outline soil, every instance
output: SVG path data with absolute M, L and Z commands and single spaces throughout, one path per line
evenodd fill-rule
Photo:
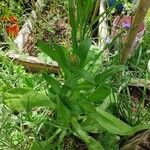
M 49 0 L 43 9 L 43 10 L 38 16 L 38 12 L 37 15 L 37 19 L 33 21 L 33 33 L 29 36 L 27 41 L 24 46 L 24 51 L 30 55 L 31 56 L 37 56 L 38 52 L 38 50 L 36 47 L 36 41 L 39 39 L 45 42 L 52 42 L 56 43 L 69 47 L 70 43 L 70 28 L 68 24 L 68 19 L 66 11 L 63 3 L 58 0 L 55 1 L 51 0 L 50 2 Z M 59 6 L 58 4 L 59 2 Z M 63 5 L 60 5 L 61 4 Z
M 150 130 L 146 130 L 148 131 L 144 131 L 140 132 L 134 136 L 132 137 L 128 140 L 124 142 L 120 145 L 120 150 L 150 150 Z
M 140 102 L 140 99 L 142 99 L 144 94 L 144 87 L 129 86 L 129 89 L 131 97 L 133 102 L 136 103 Z M 149 107 L 150 105 L 150 90 L 148 89 L 146 89 L 145 104 L 144 103 L 145 107 Z
M 85 143 L 78 138 L 74 136 L 71 135 L 71 136 L 65 138 L 64 145 L 64 150 L 88 150 L 88 149 Z

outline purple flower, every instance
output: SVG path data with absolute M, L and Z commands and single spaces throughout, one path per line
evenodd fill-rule
M 131 23 L 127 22 L 126 22 L 122 24 L 122 27 L 126 29 L 129 29 L 131 27 Z

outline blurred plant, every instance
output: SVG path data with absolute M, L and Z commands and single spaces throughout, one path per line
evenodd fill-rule
M 44 89 L 44 86 L 41 86 L 44 84 L 43 79 L 40 75 L 33 75 L 26 72 L 25 69 L 21 66 L 16 65 L 3 54 L 1 52 L 0 57 L 0 73 L 1 71 L 0 78 L 0 86 L 1 84 L 0 90 L 0 94 L 1 94 L 12 88 L 18 87 L 22 88 L 23 87 L 27 87 L 29 88 L 38 90 L 40 87 L 40 89 Z
M 150 125 L 140 125 L 133 127 L 130 126 L 111 114 L 107 112 L 104 105 L 108 105 L 106 104 L 109 103 L 108 98 L 111 94 L 114 88 L 110 85 L 111 79 L 115 74 L 124 70 L 124 66 L 117 66 L 113 65 L 102 71 L 98 67 L 96 71 L 93 73 L 91 68 L 94 66 L 95 62 L 101 54 L 101 52 L 97 55 L 91 56 L 90 48 L 91 46 L 90 34 L 91 32 L 91 27 L 89 23 L 89 18 L 90 14 L 94 8 L 94 0 L 88 0 L 85 2 L 81 0 L 76 1 L 72 0 L 73 1 L 68 0 L 68 6 L 70 22 L 72 37 L 72 48 L 68 49 L 61 45 L 51 43 L 47 44 L 41 41 L 38 41 L 38 47 L 45 53 L 50 56 L 53 60 L 58 62 L 59 65 L 62 70 L 62 80 L 57 80 L 53 77 L 45 73 L 42 73 L 47 85 L 46 91 L 46 95 L 44 91 L 38 92 L 37 90 L 33 90 L 29 88 L 13 88 L 9 90 L 8 89 L 3 98 L 4 103 L 10 108 L 15 111 L 21 112 L 25 111 L 29 112 L 35 108 L 45 106 L 51 109 L 52 114 L 50 120 L 51 126 L 48 127 L 52 128 L 51 133 L 47 134 L 50 136 L 45 136 L 41 139 L 35 139 L 30 148 L 32 150 L 38 150 L 45 149 L 45 150 L 58 148 L 62 149 L 64 145 L 63 142 L 65 138 L 68 134 L 72 134 L 81 139 L 86 144 L 89 149 L 93 150 L 97 149 L 102 150 L 103 148 L 99 140 L 94 139 L 89 133 L 96 133 L 100 134 L 103 130 L 107 130 L 109 132 L 113 134 L 117 134 L 123 136 L 130 136 L 139 131 L 143 129 L 150 128 Z
M 138 32 L 139 28 L 143 21 L 146 15 L 147 14 L 150 7 L 150 1 L 142 1 L 140 0 L 139 4 L 135 12 L 135 14 L 133 24 L 129 32 L 128 33 L 126 41 L 124 45 L 124 47 L 121 53 L 120 60 L 120 64 L 125 64 L 132 51 L 132 46 L 133 48 L 134 41 L 136 38 L 136 36 Z M 144 11 L 141 11 L 142 10 Z
M 7 107 L 2 103 L 3 101 L 3 97 L 7 92 L 9 90 L 13 88 L 20 88 L 24 89 L 21 91 L 28 89 L 36 90 L 40 90 L 40 91 L 45 89 L 45 82 L 40 74 L 39 75 L 27 73 L 23 67 L 21 66 L 16 65 L 3 54 L 1 52 L 0 57 L 0 108 L 0 149 L 4 149 L 19 150 L 24 150 L 29 149 L 29 146 L 32 140 L 35 136 L 37 133 L 39 127 L 45 120 L 45 124 L 47 124 L 49 110 L 45 108 L 43 108 L 43 113 L 39 115 L 38 112 L 42 108 L 39 108 L 39 110 L 26 113 L 23 112 L 18 115 L 18 111 L 13 111 Z
M 22 14 L 23 16 L 24 11 L 22 7 L 21 6 L 21 1 L 17 2 L 16 0 L 10 0 L 12 1 L 8 0 L 3 0 L 1 1 L 0 2 L 0 9 L 1 7 L 0 12 L 0 17 L 4 17 L 5 15 L 5 17 L 14 16 L 14 15 L 18 17 L 19 18 L 21 18 Z
M 23 0 L 15 1 L 17 0 L 3 0 L 1 1 L 0 2 L 0 29 L 1 33 L 0 31 L 1 42 L 1 46 L 3 46 L 3 50 L 6 49 L 7 49 L 7 44 L 9 43 L 9 39 L 8 39 L 9 37 L 13 38 L 16 37 L 19 31 L 19 26 L 22 25 L 23 21 L 23 17 L 24 9 L 22 7 L 20 2 Z M 7 36 L 8 35 L 10 36 Z
M 146 103 L 148 96 L 149 98 L 149 94 L 148 90 L 138 87 L 130 86 L 128 87 L 123 89 L 119 96 L 118 101 L 118 106 L 120 115 L 129 125 L 134 126 L 139 124 L 143 124 L 148 122 L 150 121 L 149 116 L 149 110 L 147 105 L 146 107 Z
M 134 78 L 145 78 L 149 79 L 149 76 L 147 68 L 147 63 L 149 60 L 150 45 L 149 44 L 150 27 L 150 11 L 149 11 L 146 17 L 145 22 L 145 32 L 143 37 L 141 41 L 140 42 L 139 46 L 135 49 L 134 57 L 131 57 L 127 63 L 128 67 L 129 65 L 130 71 L 130 76 L 132 76 Z

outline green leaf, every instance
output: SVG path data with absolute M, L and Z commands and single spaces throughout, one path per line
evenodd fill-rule
M 71 75 L 67 77 L 65 83 L 65 85 L 71 88 L 71 89 L 75 89 L 77 85 L 77 77 L 75 75 L 71 74 L 69 74 Z
M 61 131 L 62 130 L 58 128 L 52 136 L 48 139 L 44 141 L 39 142 L 35 141 L 31 144 L 30 149 L 31 150 L 50 150 L 51 148 L 51 144 L 53 143 L 57 136 Z
M 125 70 L 125 67 L 121 65 L 119 66 L 113 66 L 110 68 L 101 73 L 97 74 L 95 77 L 95 83 L 97 83 L 99 85 L 107 81 L 107 79 L 116 73 L 121 72 Z
M 140 124 L 134 127 L 133 128 L 133 132 L 135 133 L 141 131 L 141 130 L 150 129 L 150 124 Z
M 83 108 L 84 109 L 86 114 L 96 121 L 104 128 L 110 132 L 115 134 L 124 135 L 130 135 L 134 134 L 133 128 L 114 116 L 102 110 L 98 112 L 96 110 L 94 106 L 90 103 L 85 101 L 81 101 L 80 103 Z
M 27 76 L 26 78 L 25 76 L 25 81 L 27 86 L 31 88 L 34 88 L 34 83 L 32 79 L 33 78 L 31 78 Z
M 84 130 L 84 131 L 92 133 L 97 133 L 100 128 L 103 128 L 101 127 L 100 126 L 96 121 L 91 118 L 87 117 L 87 118 L 83 120 L 84 121 L 80 123 L 82 124 L 80 124 Z
M 89 74 L 91 73 L 83 69 L 81 69 L 80 71 L 79 69 L 79 74 L 82 78 L 91 83 L 94 83 L 94 76 L 93 78 L 92 74 Z
M 69 124 L 70 120 L 70 111 L 68 109 L 58 97 L 57 99 L 57 121 L 60 126 L 64 128 L 67 128 Z
M 98 87 L 97 90 L 96 88 L 94 92 L 89 95 L 88 100 L 92 102 L 96 102 L 103 101 L 106 97 L 110 95 L 111 91 L 111 89 L 107 86 L 100 86 L 102 87 Z
M 70 71 L 68 65 L 67 59 L 66 57 L 67 53 L 65 51 L 67 50 L 62 46 L 60 46 L 56 44 L 47 44 L 41 41 L 38 41 L 38 47 L 45 53 L 49 56 L 55 61 L 57 61 L 59 65 L 62 69 L 66 75 L 66 76 L 70 74 Z
M 79 83 L 77 88 L 79 89 L 77 90 L 82 90 L 89 91 L 93 88 L 93 84 L 89 83 L 91 82 L 84 81 L 80 83 Z
M 85 62 L 90 48 L 91 44 L 91 40 L 90 39 L 86 39 L 80 43 L 78 48 L 77 55 L 80 59 L 80 67 L 82 67 L 83 66 Z
M 72 27 L 71 33 L 72 41 L 73 49 L 73 53 L 77 54 L 76 53 L 78 45 L 77 36 L 78 28 L 78 24 L 76 19 L 75 10 L 75 5 L 74 7 L 75 1 L 73 0 L 68 0 L 68 4 L 69 14 L 69 18 L 71 29 Z
M 92 13 L 93 13 L 92 11 L 95 6 L 94 4 L 95 0 L 87 0 L 85 1 L 81 0 L 77 0 L 79 1 L 74 1 L 76 2 L 77 14 L 77 20 L 80 28 L 79 37 L 80 41 L 86 38 L 87 37 L 91 36 L 90 35 L 88 32 L 88 29 L 91 29 L 89 25 L 89 21 Z
M 45 141 L 39 142 L 34 141 L 31 146 L 30 149 L 31 150 L 49 150 L 50 148 L 50 143 L 47 141 L 49 140 Z
M 66 102 L 69 109 L 72 113 L 72 114 L 77 115 L 85 113 L 84 112 L 82 108 L 79 103 L 80 99 L 83 99 L 80 97 L 82 97 L 80 93 L 81 92 L 77 90 L 73 90 L 75 91 L 70 95 L 72 96 L 69 96 L 69 100 Z
M 60 59 L 59 61 L 61 61 L 61 63 L 67 67 L 68 67 L 68 61 L 67 63 L 68 54 L 68 50 L 64 47 L 60 45 L 56 44 L 53 44 L 54 49 L 56 50 Z
M 32 90 L 28 88 L 12 88 L 14 89 L 9 89 L 7 92 L 11 94 L 15 94 L 13 95 L 18 94 L 22 95 L 30 91 Z
M 55 51 L 53 46 L 49 44 L 47 44 L 39 40 L 37 43 L 38 47 L 46 54 L 52 58 L 53 60 L 58 62 L 59 61 L 59 57 L 58 56 L 57 51 Z
M 6 93 L 4 97 L 4 103 L 10 108 L 16 111 L 21 111 L 26 110 L 26 111 L 30 110 L 35 107 L 48 106 L 46 107 L 54 108 L 55 106 L 49 98 L 50 97 L 48 97 L 44 94 L 34 91 L 29 91 L 23 94 L 23 93 L 22 89 L 16 88 L 18 89 L 13 89 L 13 90 L 9 92 L 11 93 Z M 18 92 L 15 91 L 19 90 L 18 91 Z M 15 94 L 12 93 L 16 92 L 15 93 Z M 20 90 L 20 94 L 19 92 Z
M 100 143 L 90 136 L 88 135 L 87 134 L 82 128 L 77 121 L 75 117 L 74 116 L 71 120 L 72 125 L 77 133 L 77 134 L 79 137 L 80 138 L 87 144 L 89 150 L 103 150 L 103 148 Z
M 87 58 L 85 64 L 87 64 L 95 59 L 97 55 L 95 52 L 95 50 L 90 50 L 87 56 Z
M 112 93 L 114 92 L 110 93 L 110 94 L 103 102 L 100 106 L 96 107 L 96 109 L 97 111 L 102 110 L 107 110 L 110 105 L 114 105 L 117 101 L 117 97 L 118 97 L 117 93 Z M 116 103 L 116 105 L 117 105 L 117 104 Z
M 50 84 L 52 88 L 55 92 L 55 94 L 59 95 L 61 91 L 61 83 L 57 80 L 50 76 L 49 76 L 45 73 L 44 72 L 43 76 L 45 80 L 46 80 L 48 84 Z

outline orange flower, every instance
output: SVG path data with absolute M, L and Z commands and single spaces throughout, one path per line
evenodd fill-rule
M 12 37 L 10 38 L 15 38 L 17 35 L 19 31 L 19 27 L 17 17 L 15 16 L 5 16 L 0 19 L 4 24 L 5 22 L 5 31 L 7 32 L 8 36 Z
M 14 24 L 6 26 L 5 29 L 7 33 L 11 38 L 15 38 L 17 35 L 19 31 L 19 27 L 18 23 L 14 23 Z

